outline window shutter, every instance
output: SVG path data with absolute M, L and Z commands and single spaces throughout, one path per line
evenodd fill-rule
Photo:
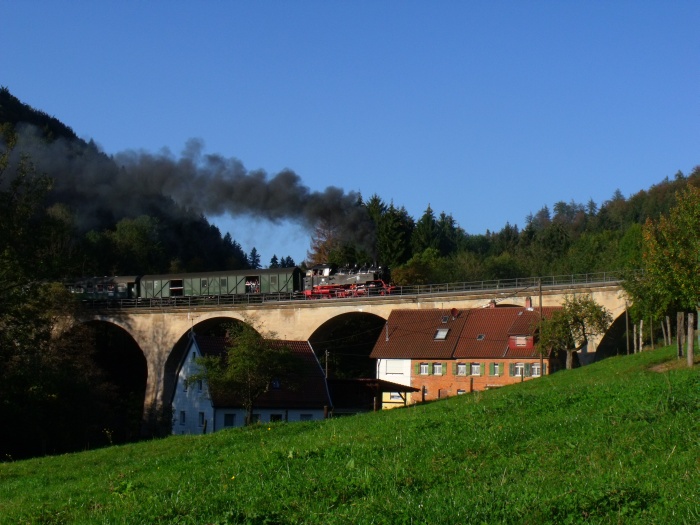
M 489 375 L 495 375 L 495 363 L 491 362 L 489 365 Z
M 485 365 L 484 363 L 480 363 L 480 373 L 482 376 L 485 375 Z
M 453 362 L 452 371 L 454 376 L 458 375 L 457 374 L 457 366 L 458 366 L 457 362 Z
M 466 375 L 469 376 L 471 375 L 471 362 L 467 363 L 465 363 Z
M 414 371 L 415 375 L 420 375 L 420 364 L 418 361 L 414 366 Z
M 548 374 L 547 373 L 547 364 L 545 363 L 543 363 L 543 366 L 541 374 L 544 375 Z
M 447 375 L 447 362 L 443 362 L 442 365 L 442 376 Z
M 531 365 L 530 363 L 526 363 L 525 366 L 525 376 L 527 377 L 531 377 L 532 373 L 531 372 Z
M 511 363 L 510 362 L 509 369 L 509 374 L 511 377 L 515 376 L 515 364 Z
M 501 374 L 505 376 L 506 371 L 505 373 L 506 368 L 505 365 L 507 363 L 501 363 L 500 369 L 499 369 Z

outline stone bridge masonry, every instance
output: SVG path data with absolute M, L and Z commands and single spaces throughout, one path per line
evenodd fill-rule
M 115 310 L 94 315 L 88 320 L 107 322 L 122 328 L 131 336 L 144 354 L 147 365 L 147 382 L 144 403 L 144 416 L 167 401 L 167 385 L 174 379 L 166 377 L 175 372 L 165 366 L 177 343 L 187 336 L 188 332 L 205 321 L 217 319 L 234 319 L 246 322 L 252 322 L 282 339 L 295 340 L 308 340 L 321 325 L 343 314 L 356 313 L 372 314 L 386 320 L 393 309 L 463 309 L 485 307 L 495 300 L 497 304 L 523 306 L 529 296 L 535 309 L 539 306 L 539 289 L 531 288 L 518 290 L 491 290 L 460 292 L 443 292 L 415 295 L 393 295 L 364 298 L 286 301 L 236 306 L 203 306 L 188 308 L 139 308 Z M 560 306 L 567 295 L 585 293 L 610 311 L 614 320 L 625 314 L 626 306 L 625 297 L 619 282 L 593 284 L 543 287 L 541 294 L 542 306 Z M 589 343 L 588 352 L 594 352 L 603 337 L 599 337 Z

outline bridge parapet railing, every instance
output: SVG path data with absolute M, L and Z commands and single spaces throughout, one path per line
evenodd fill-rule
M 613 284 L 622 281 L 622 272 L 600 272 L 598 273 L 518 278 L 451 283 L 401 286 L 396 287 L 391 294 L 404 295 L 414 295 L 433 294 L 447 292 L 473 292 L 509 289 L 537 289 L 540 285 L 544 287 L 577 285 L 578 286 L 609 283 Z

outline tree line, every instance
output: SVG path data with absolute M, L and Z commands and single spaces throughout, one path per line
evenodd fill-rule
M 586 204 L 560 201 L 554 204 L 551 211 L 546 205 L 534 214 L 527 215 L 523 229 L 507 223 L 498 232 L 469 233 L 444 211 L 437 215 L 429 204 L 422 216 L 416 220 L 405 209 L 392 202 L 387 203 L 375 194 L 367 200 L 359 200 L 356 206 L 364 208 L 374 227 L 374 238 L 365 246 L 347 244 L 340 238 L 332 224 L 320 223 L 314 231 L 307 261 L 314 263 L 327 262 L 343 265 L 375 263 L 390 268 L 395 284 L 416 284 L 590 273 L 604 271 L 618 271 L 640 268 L 642 264 L 643 227 L 647 220 L 657 221 L 676 204 L 678 193 L 686 188 L 700 186 L 700 166 L 687 176 L 681 172 L 626 199 L 617 189 L 611 198 L 600 205 L 590 200 Z

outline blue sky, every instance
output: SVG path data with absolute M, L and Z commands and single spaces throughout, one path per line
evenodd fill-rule
M 165 148 L 177 156 L 190 138 L 202 139 L 206 152 L 240 160 L 247 170 L 263 169 L 271 176 L 286 168 L 293 169 L 312 192 L 334 186 L 403 206 L 418 220 L 427 206 L 450 213 L 469 234 L 501 229 L 508 222 L 524 227 L 526 216 L 558 201 L 605 202 L 618 188 L 626 197 L 700 163 L 700 32 L 700 1 L 662 1 L 295 1 L 2 1 L 3 51 L 0 55 L 0 82 L 22 101 L 69 124 L 80 137 L 93 140 L 109 155 L 133 149 L 156 153 Z M 255 245 L 266 264 L 274 253 L 304 260 L 310 235 L 298 225 L 224 216 L 209 218 L 249 251 Z

